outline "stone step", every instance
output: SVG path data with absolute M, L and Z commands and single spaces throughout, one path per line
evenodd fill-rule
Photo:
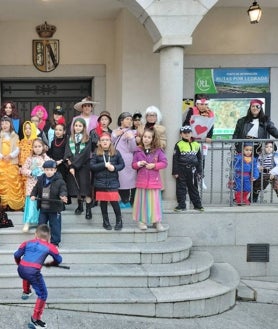
M 230 264 L 222 263 L 212 265 L 210 278 L 204 281 L 193 284 L 168 287 L 150 288 L 92 288 L 88 287 L 80 288 L 73 287 L 59 288 L 48 288 L 49 296 L 47 302 L 47 308 L 92 312 L 155 317 L 185 318 L 203 316 L 208 316 L 220 313 L 231 308 L 235 303 L 235 298 L 236 288 L 239 283 L 239 276 Z M 21 300 L 21 291 L 17 288 L 1 288 L 0 303 L 11 304 L 20 304 L 33 305 L 35 300 L 34 296 L 26 301 Z
M 144 243 L 105 243 L 107 242 L 94 243 L 93 239 L 89 240 L 84 240 L 80 238 L 80 242 L 75 245 L 64 246 L 59 249 L 65 263 L 72 264 L 126 264 L 163 264 L 179 262 L 186 259 L 189 255 L 192 244 L 192 240 L 187 237 L 173 237 L 166 240 L 167 241 Z M 0 264 L 13 264 L 13 252 L 18 248 L 18 244 L 11 243 L 9 244 L 1 244 L 0 255 Z M 120 235 L 122 233 L 116 233 Z
M 92 214 L 93 218 L 90 220 L 85 219 L 85 211 L 80 215 L 75 215 L 74 210 L 76 207 L 76 205 L 67 206 L 66 210 L 62 212 L 62 221 L 64 225 L 71 224 L 75 224 L 82 223 L 91 225 L 95 223 L 102 223 L 102 219 L 101 210 L 99 206 L 92 208 Z M 7 211 L 8 218 L 12 220 L 14 225 L 23 225 L 23 211 Z M 121 209 L 122 214 L 123 222 L 134 222 L 132 219 L 132 208 L 128 209 Z M 115 215 L 111 206 L 108 206 L 108 213 L 111 223 L 111 224 L 115 224 Z
M 109 231 L 105 230 L 100 223 L 91 223 L 93 222 L 79 224 L 69 225 L 63 225 L 61 237 L 62 241 L 61 245 L 64 246 L 87 245 L 91 243 L 99 243 L 103 242 L 114 243 L 146 243 L 166 241 L 169 227 L 168 223 L 164 225 L 164 230 L 159 232 L 154 228 L 149 228 L 145 231 L 138 229 L 136 225 L 132 222 L 125 225 L 121 231 L 117 231 L 113 230 Z M 22 233 L 22 224 L 10 228 L 0 229 L 0 245 L 3 247 L 10 244 L 20 244 L 24 241 L 34 238 L 35 228 L 30 228 L 29 233 Z
M 208 252 L 191 252 L 189 258 L 178 263 L 162 264 L 144 264 L 140 265 L 130 264 L 76 264 L 70 265 L 70 270 L 66 270 L 61 268 L 47 268 L 43 267 L 42 272 L 45 278 L 48 287 L 54 288 L 71 287 L 73 283 L 75 288 L 96 287 L 153 287 L 174 286 L 195 283 L 207 279 L 210 274 L 210 269 L 213 264 L 213 258 Z M 0 288 L 21 288 L 21 281 L 18 277 L 15 264 L 11 265 L 2 265 L 0 276 Z

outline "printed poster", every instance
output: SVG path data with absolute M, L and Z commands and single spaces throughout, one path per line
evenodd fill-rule
M 217 68 L 215 69 L 195 69 L 195 94 L 217 94 L 230 93 L 228 94 L 238 93 L 242 94 L 247 93 L 270 93 L 270 68 Z

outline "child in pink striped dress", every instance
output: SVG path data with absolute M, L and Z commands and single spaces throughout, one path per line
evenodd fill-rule
M 149 225 L 152 225 L 159 231 L 165 230 L 164 229 L 161 223 L 162 217 L 162 204 L 161 195 L 162 183 L 159 171 L 167 167 L 167 159 L 165 153 L 160 147 L 160 141 L 158 140 L 155 128 L 152 129 L 148 128 L 143 132 L 142 140 L 134 154 L 132 165 L 133 169 L 137 169 L 136 190 L 133 208 L 133 219 L 138 222 L 138 228 L 145 231 Z

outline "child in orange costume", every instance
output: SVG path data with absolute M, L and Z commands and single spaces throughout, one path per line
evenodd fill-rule
M 22 167 L 28 157 L 31 155 L 32 151 L 33 140 L 38 137 L 37 136 L 37 130 L 36 126 L 33 122 L 29 121 L 24 121 L 22 130 L 24 138 L 20 140 L 19 145 L 20 152 L 19 155 L 19 166 Z M 23 188 L 23 190 L 25 193 L 26 176 L 22 176 Z

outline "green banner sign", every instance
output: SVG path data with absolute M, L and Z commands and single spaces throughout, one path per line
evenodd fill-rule
M 196 69 L 195 72 L 195 94 L 215 94 L 218 92 L 217 91 L 214 84 L 213 73 L 212 69 Z

